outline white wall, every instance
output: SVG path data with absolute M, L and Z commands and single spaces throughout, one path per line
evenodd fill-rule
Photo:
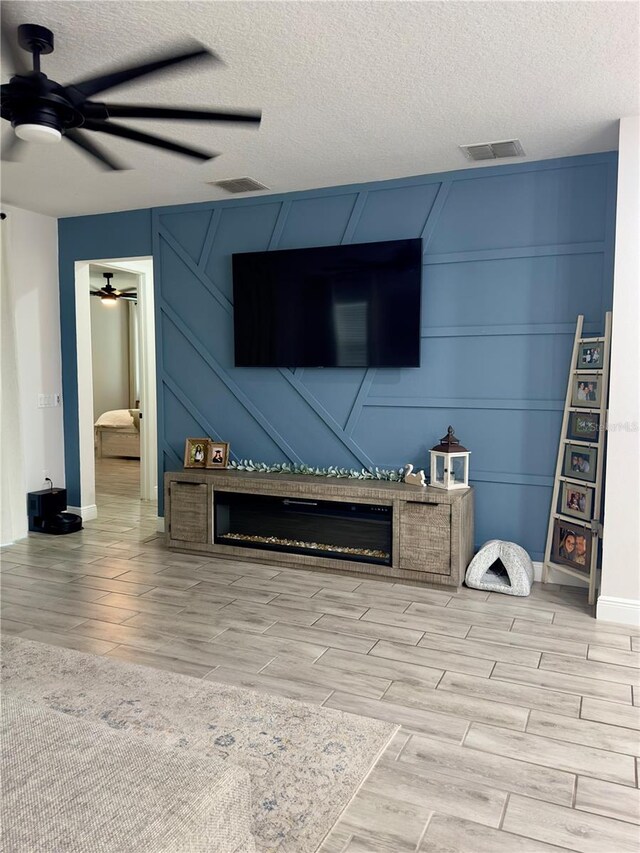
M 616 226 L 612 342 L 604 523 L 602 580 L 597 609 L 597 618 L 630 624 L 640 624 L 640 340 L 640 117 L 621 118 L 619 130 L 619 157 Z
M 99 298 L 93 297 L 90 301 L 94 421 L 104 412 L 119 409 L 129 409 L 129 303 L 123 300 L 105 306 Z M 95 283 L 92 276 L 92 288 Z
M 2 209 L 8 216 L 2 227 L 7 226 L 9 238 L 8 266 L 14 306 L 18 372 L 18 389 L 22 439 L 25 513 L 23 529 L 15 532 L 15 538 L 26 534 L 26 492 L 45 488 L 44 475 L 45 470 L 57 486 L 64 486 L 63 406 L 38 408 L 38 394 L 54 395 L 62 393 L 58 278 L 57 219 L 3 204 Z

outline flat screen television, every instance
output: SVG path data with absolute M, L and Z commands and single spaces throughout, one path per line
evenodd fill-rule
M 418 367 L 420 363 L 420 320 L 422 261 L 422 239 L 403 240 L 277 251 L 234 254 L 232 258 L 233 280 L 235 366 L 242 367 Z

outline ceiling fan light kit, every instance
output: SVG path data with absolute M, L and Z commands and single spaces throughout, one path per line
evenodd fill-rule
M 58 129 L 42 124 L 25 123 L 15 125 L 15 134 L 20 139 L 29 142 L 43 143 L 47 144 L 59 142 L 62 138 L 62 134 Z
M 116 118 L 221 122 L 258 125 L 262 119 L 259 111 L 240 111 L 140 105 L 111 104 L 90 100 L 93 96 L 139 78 L 151 75 L 173 66 L 198 61 L 220 62 L 207 47 L 193 42 L 188 49 L 170 52 L 154 60 L 71 83 L 64 86 L 48 78 L 40 69 L 40 58 L 54 50 L 54 35 L 48 28 L 33 24 L 22 24 L 17 29 L 17 36 L 2 22 L 2 50 L 9 57 L 15 72 L 9 82 L 0 87 L 0 115 L 14 127 L 15 135 L 3 153 L 3 159 L 13 159 L 24 142 L 53 143 L 65 138 L 91 156 L 105 168 L 117 170 L 125 167 L 91 140 L 93 133 L 100 132 L 148 145 L 203 161 L 218 156 L 216 152 L 207 151 L 182 144 L 111 121 Z M 32 54 L 32 68 L 27 65 L 24 51 Z

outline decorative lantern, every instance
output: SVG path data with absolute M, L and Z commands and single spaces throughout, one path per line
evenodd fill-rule
M 431 459 L 431 470 L 430 486 L 447 490 L 468 488 L 469 461 L 470 451 L 463 447 L 455 436 L 453 428 L 449 425 L 447 435 L 441 439 L 440 443 L 431 449 L 430 453 Z

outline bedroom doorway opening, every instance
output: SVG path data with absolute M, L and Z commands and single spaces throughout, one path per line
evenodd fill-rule
M 85 521 L 98 516 L 104 508 L 111 516 L 118 501 L 132 508 L 132 503 L 145 502 L 144 514 L 148 515 L 157 497 L 157 431 L 153 263 L 151 257 L 100 259 L 75 263 L 77 360 L 80 478 L 82 501 L 81 513 Z M 122 295 L 112 298 L 110 287 Z

